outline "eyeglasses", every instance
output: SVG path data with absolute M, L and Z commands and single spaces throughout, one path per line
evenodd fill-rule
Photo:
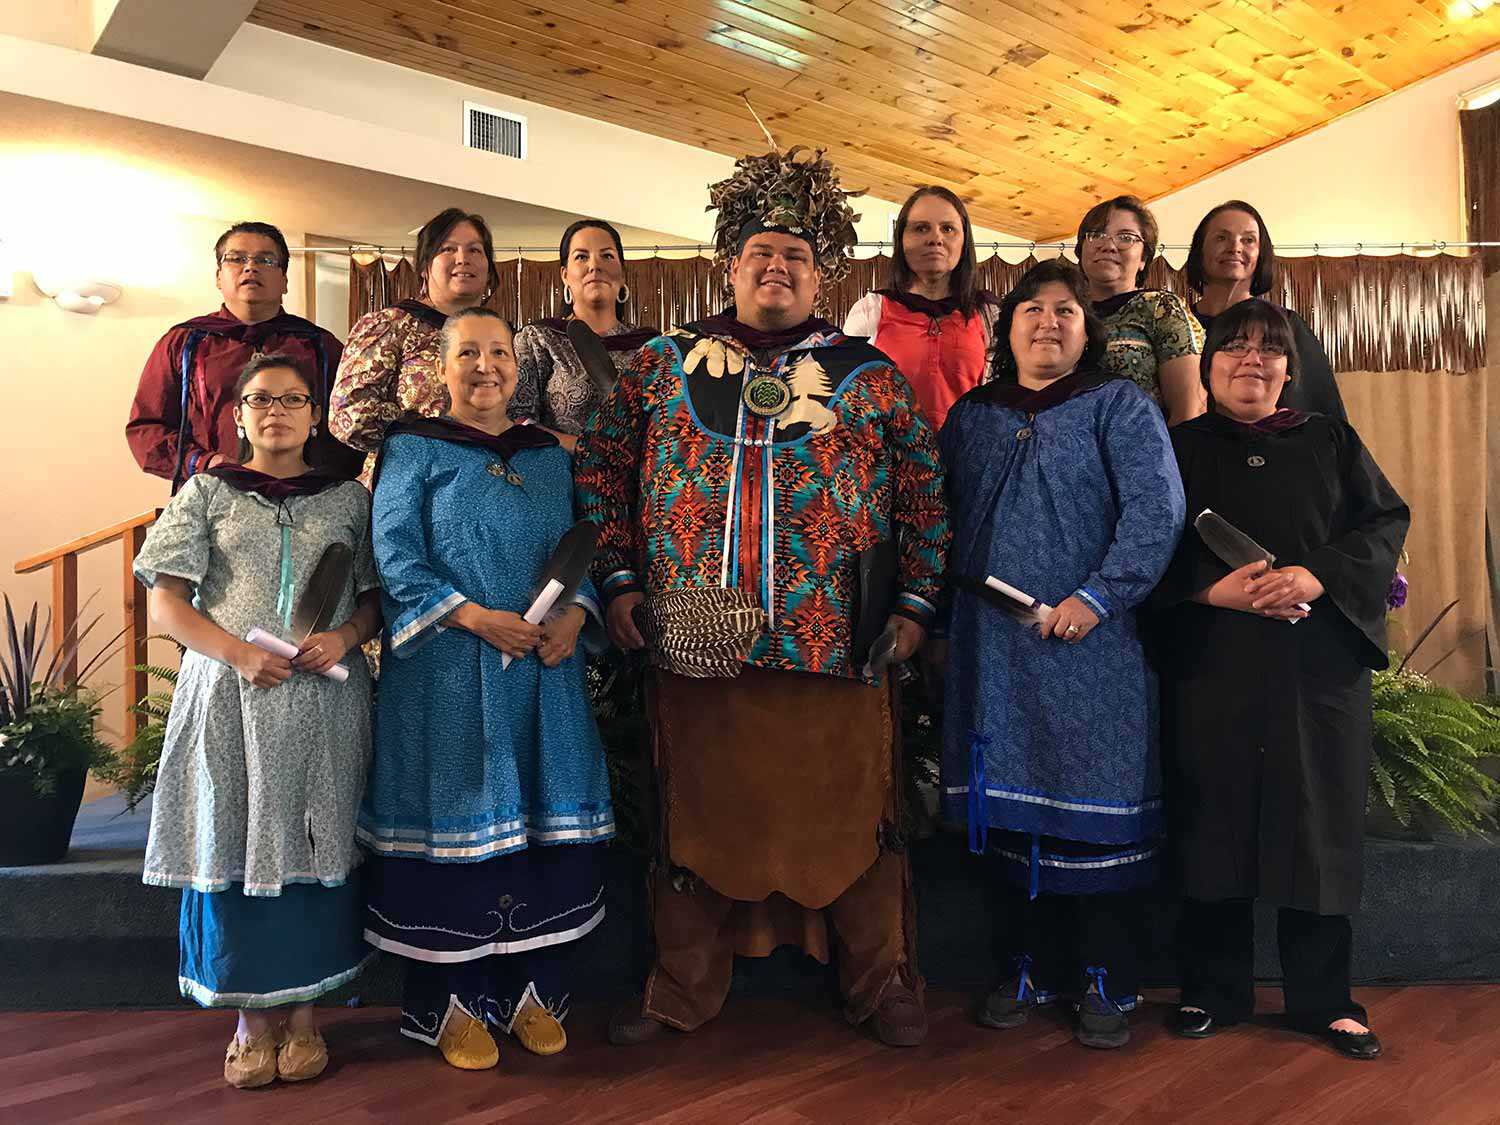
M 1128 231 L 1111 232 L 1099 230 L 1083 232 L 1083 241 L 1092 243 L 1112 242 L 1118 249 L 1127 249 L 1133 246 L 1143 244 L 1145 240 L 1141 235 Z
M 236 268 L 240 268 L 248 264 L 253 264 L 266 268 L 283 268 L 281 260 L 277 256 L 269 254 L 250 255 L 243 252 L 233 251 L 224 254 L 220 259 L 220 266 L 227 265 Z
M 241 401 L 243 405 L 255 410 L 267 410 L 274 404 L 279 404 L 288 411 L 295 411 L 307 406 L 312 402 L 312 397 L 306 393 L 290 392 L 280 395 L 274 395 L 264 392 L 253 392 L 242 397 Z
M 1256 346 L 1245 338 L 1237 338 L 1224 343 L 1219 350 L 1228 355 L 1238 358 L 1246 357 L 1252 350 L 1257 352 L 1262 359 L 1271 360 L 1287 357 L 1287 348 L 1282 344 L 1268 341 Z

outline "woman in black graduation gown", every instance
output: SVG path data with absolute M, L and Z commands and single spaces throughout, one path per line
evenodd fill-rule
M 1186 266 L 1187 281 L 1196 298 L 1191 310 L 1206 331 L 1211 331 L 1215 317 L 1237 303 L 1269 293 L 1274 280 L 1276 264 L 1274 245 L 1262 217 L 1251 204 L 1232 199 L 1210 210 L 1195 229 Z M 1310 327 L 1297 313 L 1284 309 L 1294 334 L 1299 372 L 1297 378 L 1288 381 L 1279 406 L 1348 419 L 1328 356 Z
M 1294 1027 L 1323 1036 L 1347 1056 L 1373 1059 L 1381 1048 L 1349 990 L 1352 915 L 1360 900 L 1363 824 L 1371 743 L 1371 669 L 1386 667 L 1385 599 L 1409 523 L 1409 512 L 1346 421 L 1276 407 L 1286 382 L 1299 376 L 1294 330 L 1283 310 L 1255 298 L 1237 303 L 1214 321 L 1200 365 L 1211 410 L 1171 431 L 1191 519 L 1210 508 L 1276 556 L 1273 570 L 1260 563 L 1233 570 L 1189 528 L 1156 595 L 1162 612 L 1162 673 L 1169 816 L 1185 899 L 1180 937 L 1182 994 L 1174 1028 L 1185 1037 L 1203 1037 L 1253 1014 L 1252 906 L 1257 897 L 1276 905 L 1287 1017 Z

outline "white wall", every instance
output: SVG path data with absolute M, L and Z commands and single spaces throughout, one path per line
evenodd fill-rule
M 87 32 L 93 21 L 89 0 L 3 0 L 0 4 L 0 35 L 19 37 L 70 49 L 85 49 Z
M 462 104 L 467 99 L 528 118 L 528 157 L 516 175 L 543 182 L 556 197 L 546 205 L 612 218 L 644 196 L 672 215 L 672 225 L 657 224 L 691 242 L 712 238 L 713 220 L 707 211 L 706 185 L 731 173 L 734 160 L 730 157 L 380 61 L 246 23 L 205 78 L 207 82 L 427 138 L 459 148 L 462 141 Z M 884 241 L 901 202 L 862 197 L 856 203 L 860 241 Z M 560 196 L 585 184 L 593 185 L 593 196 L 569 203 Z M 485 189 L 493 195 L 514 195 L 520 184 L 498 183 Z M 984 228 L 975 231 L 979 241 L 1011 240 L 1009 235 Z
M 1457 96 L 1500 78 L 1500 50 L 1496 50 L 1371 104 L 1290 142 L 1151 203 L 1166 243 L 1186 243 L 1205 211 L 1230 198 L 1242 198 L 1261 210 L 1276 244 L 1364 242 L 1463 241 L 1464 231 Z M 1181 264 L 1185 251 L 1168 251 L 1169 260 Z
M 0 22 L 0 90 L 215 136 L 226 135 L 265 148 L 566 212 L 593 215 L 690 243 L 710 238 L 713 218 L 706 212 L 707 184 L 728 174 L 734 162 L 728 157 L 470 87 L 249 25 L 242 28 L 204 83 L 56 46 L 70 21 L 58 19 L 44 26 L 39 20 Z M 534 131 L 527 161 L 511 164 L 461 146 L 461 106 L 466 97 L 527 115 Z M 863 197 L 856 203 L 861 241 L 885 240 L 900 202 Z M 980 241 L 1012 240 L 1003 232 L 978 227 Z
M 704 185 L 728 172 L 730 158 L 247 25 L 240 30 L 203 84 L 45 45 L 41 41 L 63 42 L 78 19 L 77 0 L 59 0 L 57 4 L 5 6 L 0 12 L 0 89 L 210 133 L 232 124 L 238 140 L 573 212 L 593 214 L 697 242 L 711 233 Z M 1244 197 L 1260 207 L 1278 242 L 1460 240 L 1463 236 L 1455 96 L 1500 77 L 1499 49 L 1376 102 L 1276 149 L 1152 202 L 1167 243 L 1185 243 L 1202 213 L 1226 198 Z M 526 114 L 533 125 L 533 157 L 497 183 L 494 160 L 459 147 L 459 113 L 465 97 Z M 861 240 L 884 239 L 899 202 L 861 199 Z M 605 176 L 578 175 L 580 151 L 609 171 Z M 980 241 L 1012 240 L 1002 232 L 979 230 Z
M 703 213 L 702 185 L 723 175 L 730 162 L 719 155 L 375 60 L 246 23 L 205 78 L 208 83 L 430 139 L 451 148 L 453 157 L 463 156 L 463 102 L 468 99 L 526 116 L 529 127 L 527 159 L 504 166 L 505 176 L 488 184 L 489 194 L 544 202 L 530 192 L 545 191 L 553 207 L 622 219 L 639 205 L 633 196 L 651 196 L 653 213 L 671 216 L 671 221 L 631 222 L 672 232 L 687 241 L 712 233 Z
M 561 177 L 559 169 L 520 161 L 496 174 L 501 162 L 491 154 L 466 150 L 454 140 L 441 140 L 275 99 L 90 55 L 36 41 L 0 34 L 0 91 L 213 136 L 223 136 L 278 152 L 394 175 L 409 180 L 576 214 L 600 214 L 627 226 L 695 240 L 702 225 L 701 202 L 683 206 L 692 183 L 700 193 L 705 182 L 700 172 L 682 173 L 680 180 L 646 175 L 651 162 L 662 155 L 650 146 L 670 144 L 643 138 L 634 165 L 619 164 L 606 175 Z M 692 148 L 674 146 L 690 160 L 705 157 Z

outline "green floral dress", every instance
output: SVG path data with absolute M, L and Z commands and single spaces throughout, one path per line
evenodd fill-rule
M 1094 302 L 1094 308 L 1108 329 L 1108 343 L 1100 367 L 1107 375 L 1133 380 L 1160 408 L 1163 404 L 1159 381 L 1159 368 L 1165 362 L 1181 356 L 1202 354 L 1205 336 L 1204 330 L 1181 298 L 1167 290 L 1139 290 Z

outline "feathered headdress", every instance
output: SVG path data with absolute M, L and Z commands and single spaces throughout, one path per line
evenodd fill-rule
M 798 153 L 807 152 L 805 146 L 795 146 L 783 154 L 774 150 L 766 155 L 741 157 L 730 177 L 711 185 L 709 210 L 718 210 L 715 232 L 715 259 L 724 266 L 738 253 L 746 233 L 769 230 L 793 234 L 808 241 L 825 283 L 837 283 L 849 270 L 849 257 L 856 243 L 855 221 L 859 218 L 846 201 L 864 193 L 842 191 L 836 170 L 819 149 L 809 159 L 797 160 Z

